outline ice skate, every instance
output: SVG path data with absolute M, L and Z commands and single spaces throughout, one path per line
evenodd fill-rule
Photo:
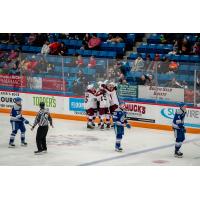
M 110 124 L 106 124 L 106 128 L 109 129 L 111 128 Z
M 24 143 L 21 143 L 21 146 L 27 147 L 25 146 L 29 145 L 25 142 L 22 142 Z
M 37 150 L 39 151 L 34 151 L 34 154 L 37 155 L 41 155 L 43 151 L 39 150 L 41 151 Z
M 179 151 L 175 151 L 174 156 L 178 158 L 182 158 L 183 157 L 183 153 Z
M 120 146 L 119 148 L 115 148 L 115 151 L 120 152 L 124 151 L 123 150 Z
M 8 147 L 11 148 L 15 148 L 15 144 L 11 143 L 10 143 Z
M 87 126 L 88 129 L 94 129 L 94 125 L 93 127 L 92 123 L 88 123 Z

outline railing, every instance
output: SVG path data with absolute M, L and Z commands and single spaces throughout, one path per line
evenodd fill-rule
M 5 56 L 0 58 L 0 90 L 11 90 L 25 92 L 33 92 L 45 94 L 76 96 L 82 96 L 88 84 L 94 83 L 96 86 L 98 82 L 107 80 L 118 83 L 119 89 L 119 95 L 122 100 L 142 101 L 172 104 L 176 102 L 183 101 L 192 106 L 196 106 L 200 105 L 200 63 L 175 62 L 167 60 L 163 61 L 133 60 L 124 60 L 118 61 L 114 59 L 100 59 L 88 57 L 73 57 L 55 56 L 36 54 L 31 54 L 21 53 L 17 58 L 11 59 Z M 17 64 L 18 70 L 14 69 Z

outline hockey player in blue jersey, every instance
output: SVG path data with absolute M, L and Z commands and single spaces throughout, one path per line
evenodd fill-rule
M 177 109 L 173 120 L 172 125 L 174 132 L 176 141 L 175 146 L 175 151 L 174 156 L 180 158 L 184 155 L 182 154 L 184 153 L 180 152 L 180 149 L 184 140 L 185 140 L 185 136 L 186 130 L 184 126 L 184 120 L 186 113 L 186 105 L 183 103 L 179 103 L 179 109 Z
M 14 100 L 15 103 L 13 107 L 12 108 L 10 115 L 11 116 L 10 121 L 10 122 L 12 126 L 12 132 L 10 137 L 9 146 L 10 147 L 15 147 L 14 140 L 15 140 L 15 136 L 17 133 L 19 129 L 21 133 L 21 146 L 27 146 L 27 143 L 25 141 L 25 135 L 26 129 L 24 123 L 27 124 L 29 124 L 29 121 L 24 118 L 21 113 L 22 111 L 22 103 L 21 105 L 22 99 L 20 97 L 16 97 Z
M 124 127 L 126 126 L 127 128 L 131 128 L 131 127 L 126 118 L 125 106 L 124 105 L 120 105 L 114 112 L 112 117 L 113 119 L 114 128 L 116 136 L 115 150 L 118 152 L 122 152 L 123 150 L 121 146 L 121 141 L 123 137 L 124 133 Z

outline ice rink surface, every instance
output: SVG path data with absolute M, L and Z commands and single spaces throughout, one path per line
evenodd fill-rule
M 122 144 L 124 151 L 121 153 L 114 151 L 115 135 L 113 129 L 109 130 L 101 131 L 97 128 L 94 130 L 87 130 L 85 122 L 71 121 L 58 119 L 54 119 L 55 128 L 50 129 L 47 137 L 48 153 L 40 155 L 34 155 L 33 151 L 37 150 L 35 142 L 36 132 L 36 127 L 33 133 L 27 125 L 26 139 L 28 143 L 28 147 L 20 147 L 20 134 L 18 133 L 15 140 L 16 148 L 8 148 L 8 143 L 11 131 L 11 128 L 9 120 L 9 115 L 0 113 L 0 166 L 22 166 L 26 165 L 39 166 L 47 165 L 54 166 L 91 166 L 95 165 L 104 166 L 161 166 L 172 165 L 183 166 L 200 165 L 200 135 L 190 134 L 186 134 L 186 143 L 183 145 L 182 150 L 184 154 L 184 158 L 174 158 L 173 154 L 174 150 L 174 137 L 172 132 L 132 127 L 130 130 L 125 130 L 125 135 Z M 27 116 L 26 118 L 32 123 L 35 118 Z

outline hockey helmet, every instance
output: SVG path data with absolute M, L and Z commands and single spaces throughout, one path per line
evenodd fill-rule
M 187 105 L 183 102 L 179 102 L 178 105 L 178 107 L 182 108 L 183 107 Z
M 88 90 L 92 90 L 94 87 L 94 85 L 92 84 L 88 85 L 87 88 Z
M 23 101 L 21 100 L 23 99 L 19 97 L 15 97 L 17 98 L 14 98 L 14 101 L 15 103 Z
M 39 106 L 40 106 L 41 109 L 44 109 L 45 105 L 45 103 L 44 102 L 40 102 Z

